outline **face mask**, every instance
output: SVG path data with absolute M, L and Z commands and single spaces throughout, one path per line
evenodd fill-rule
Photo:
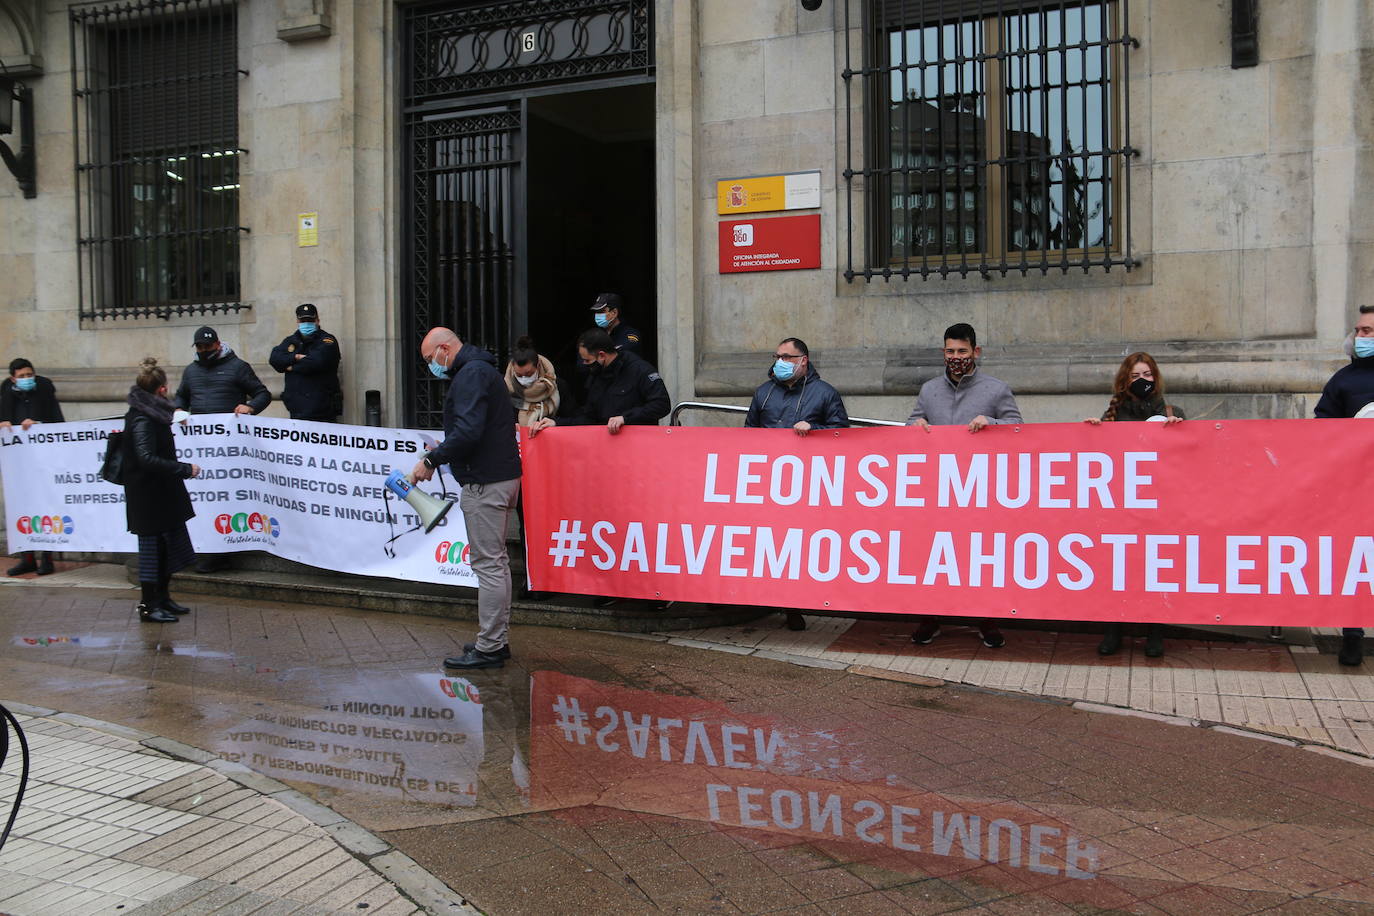
M 17 390 L 25 392 L 33 390 L 36 385 L 36 377 L 31 376 L 15 379 L 14 385 Z
M 298 328 L 300 333 L 305 336 L 311 336 L 317 331 L 318 327 L 315 323 L 304 322 L 299 324 Z
M 447 378 L 447 369 L 438 363 L 435 359 L 428 360 L 428 366 L 433 376 L 441 380 Z
M 1147 400 L 1154 393 L 1156 386 L 1154 381 L 1143 378 L 1137 378 L 1129 384 L 1128 389 L 1133 396 L 1139 400 Z
M 197 351 L 197 358 L 200 363 L 205 363 L 219 356 L 219 349 L 218 348 L 205 352 Z
M 1356 337 L 1353 342 L 1353 351 L 1356 358 L 1364 358 L 1374 356 L 1374 337 Z
M 778 359 L 774 364 L 772 370 L 774 378 L 780 381 L 787 381 L 794 375 L 795 369 L 790 361 Z
M 596 360 L 592 360 L 583 364 L 592 375 L 597 375 L 602 371 L 603 367 L 600 362 Z
M 967 357 L 946 357 L 945 361 L 948 372 L 952 375 L 965 375 L 974 369 L 975 359 L 972 355 Z
M 517 382 L 523 387 L 528 387 L 536 381 L 538 377 L 537 375 L 532 375 L 527 377 L 516 375 L 515 377 Z
M 607 328 L 610 323 L 609 315 L 605 312 L 597 312 L 594 316 L 595 323 L 601 328 Z

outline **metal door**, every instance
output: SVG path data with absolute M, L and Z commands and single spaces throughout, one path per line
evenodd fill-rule
M 407 236 L 406 378 L 415 383 L 408 401 L 408 423 L 419 428 L 440 428 L 446 384 L 432 378 L 419 356 L 419 343 L 429 327 L 446 326 L 455 330 L 465 342 L 504 356 L 514 322 L 521 321 L 523 266 L 519 253 L 523 190 L 521 186 L 522 115 L 519 101 L 506 104 L 410 117 L 407 130 L 411 162 L 406 210 L 414 219 Z

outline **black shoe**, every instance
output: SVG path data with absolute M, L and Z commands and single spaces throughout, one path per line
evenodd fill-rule
M 1122 627 L 1113 625 L 1108 627 L 1102 640 L 1097 647 L 1097 651 L 1100 656 L 1109 656 L 1118 653 L 1122 644 Z
M 1342 645 L 1338 655 L 1338 660 L 1341 665 L 1352 666 L 1360 666 L 1363 659 L 1363 635 L 1347 634 L 1342 636 Z
M 807 628 L 805 619 L 801 613 L 796 611 L 788 611 L 786 614 L 786 628 L 793 631 L 803 631 Z
M 462 656 L 444 658 L 444 666 L 448 668 L 469 669 L 500 668 L 504 666 L 504 660 L 499 653 L 488 654 L 474 648 L 465 652 Z
M 176 615 L 190 614 L 191 609 L 178 603 L 169 596 L 164 596 L 157 606 Z
M 52 575 L 55 571 L 53 561 L 45 556 L 39 563 L 36 571 L 39 576 Z
M 178 617 L 174 614 L 160 607 L 150 607 L 141 603 L 137 608 L 140 621 L 145 622 L 168 623 L 174 623 L 178 621 Z
M 984 646 L 990 648 L 1002 648 L 1005 644 L 1005 639 L 1001 631 L 997 627 L 990 625 L 982 625 L 978 627 L 981 640 Z
M 606 608 L 611 607 L 619 603 L 622 599 L 615 597 L 604 596 L 595 598 L 592 603 L 595 608 Z
M 495 653 L 483 653 L 481 654 L 494 656 L 503 660 L 511 658 L 509 644 L 501 646 Z M 465 643 L 462 648 L 465 654 L 476 651 L 476 647 L 475 643 Z
M 914 643 L 920 645 L 928 645 L 940 634 L 940 626 L 938 622 L 933 620 L 927 620 L 922 622 L 912 634 L 911 638 Z
M 7 576 L 14 577 L 36 572 L 38 568 L 36 563 L 32 559 L 25 557 L 16 565 L 8 569 Z
M 1148 630 L 1144 655 L 1149 658 L 1157 658 L 1163 656 L 1164 652 L 1163 636 L 1161 630 L 1157 627 L 1153 626 Z

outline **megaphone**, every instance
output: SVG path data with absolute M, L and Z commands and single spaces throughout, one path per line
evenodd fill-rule
M 430 533 L 443 519 L 457 501 L 453 499 L 440 499 L 419 489 L 399 470 L 393 469 L 387 477 L 385 486 L 400 499 L 408 503 L 418 514 L 426 534 Z

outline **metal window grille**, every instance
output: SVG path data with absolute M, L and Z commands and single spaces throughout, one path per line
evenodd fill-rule
M 490 2 L 456 6 L 451 2 L 439 7 L 413 7 L 403 10 L 411 55 L 407 100 L 412 104 L 456 94 L 631 73 L 652 71 L 652 3 L 647 0 L 525 0 L 521 2 Z
M 76 153 L 79 308 L 82 319 L 113 319 L 235 312 L 249 307 L 240 301 L 239 264 L 240 236 L 249 230 L 239 225 L 239 173 L 244 150 L 238 146 L 237 109 L 239 69 L 237 63 L 237 9 L 235 0 L 140 0 L 73 6 L 69 13 L 74 91 L 73 112 Z
M 1129 160 L 1137 152 L 1130 146 L 1126 51 L 1139 44 L 1127 34 L 1128 0 L 864 0 L 862 63 L 855 69 L 848 49 L 842 76 L 849 90 L 846 103 L 847 279 L 968 276 L 1137 266 L 1131 254 Z M 862 98 L 862 124 L 856 132 L 854 96 Z M 861 239 L 856 240 L 856 198 L 862 219 Z

